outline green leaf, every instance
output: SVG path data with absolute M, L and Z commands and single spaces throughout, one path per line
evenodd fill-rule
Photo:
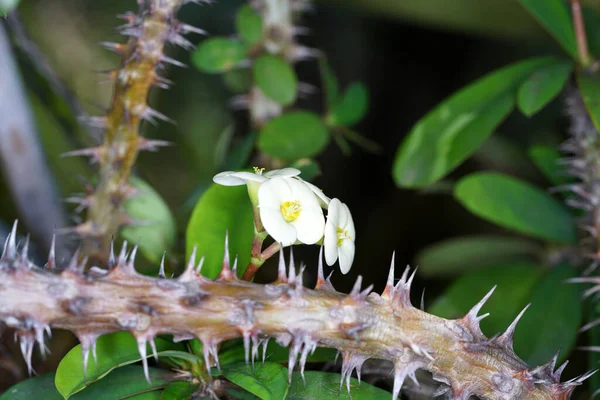
M 348 86 L 341 99 L 339 99 L 329 112 L 327 119 L 328 124 L 335 126 L 351 126 L 359 122 L 366 114 L 368 106 L 368 93 L 366 88 L 362 83 L 356 82 Z
M 581 286 L 564 282 L 568 279 L 577 276 L 579 272 L 574 268 L 563 266 L 558 266 L 553 268 L 544 276 L 536 284 L 528 301 L 532 303 L 517 326 L 515 337 L 515 351 L 530 365 L 540 365 L 549 361 L 558 349 L 561 349 L 561 358 L 564 359 L 569 353 L 575 344 L 579 327 L 582 321 L 583 303 L 581 299 Z
M 404 187 L 422 187 L 435 182 L 450 172 L 474 152 L 492 133 L 511 111 L 515 105 L 515 90 L 531 73 L 547 65 L 557 63 L 553 58 L 535 58 L 516 63 L 493 72 L 478 80 L 454 94 L 431 111 L 414 126 L 399 148 L 394 161 L 393 174 L 396 185 Z
M 221 73 L 231 70 L 247 57 L 247 49 L 246 45 L 238 41 L 226 38 L 216 37 L 204 41 L 192 55 L 192 61 L 195 66 L 202 71 L 208 73 Z
M 145 379 L 144 374 L 143 367 L 136 365 L 130 365 L 118 369 L 110 373 L 102 379 L 92 384 L 80 392 L 71 397 L 72 400 L 122 399 L 163 388 L 172 380 L 173 374 L 167 370 L 156 368 L 149 368 L 150 385 Z
M 242 275 L 250 260 L 252 242 L 254 235 L 254 226 L 252 206 L 245 186 L 229 187 L 213 184 L 202 196 L 196 205 L 189 222 L 186 235 L 186 253 L 189 258 L 194 247 L 198 247 L 198 255 L 206 257 L 201 271 L 203 275 L 212 279 L 216 277 L 221 270 L 224 253 L 225 234 L 228 233 L 229 241 L 229 251 L 231 259 L 238 257 L 238 273 Z
M 96 342 L 97 364 L 93 361 L 91 355 L 87 367 L 87 373 L 84 379 L 81 344 L 72 348 L 61 361 L 57 369 L 55 380 L 56 387 L 65 399 L 106 376 L 112 370 L 119 367 L 137 362 L 142 358 L 139 354 L 136 339 L 128 332 L 120 332 L 101 336 Z M 175 344 L 159 338 L 155 338 L 157 351 L 176 350 L 186 350 L 182 344 Z M 151 357 L 152 351 L 148 344 L 147 352 Z
M 193 384 L 189 382 L 183 381 L 177 381 L 169 384 L 162 393 L 161 400 L 186 400 L 190 399 L 192 395 L 198 388 L 200 384 Z
M 382 389 L 370 385 L 365 382 L 360 383 L 354 378 L 350 378 L 351 393 L 352 397 L 349 396 L 345 386 L 340 390 L 340 374 L 315 371 L 308 371 L 304 372 L 306 384 L 299 373 L 294 373 L 291 385 L 286 400 L 321 400 L 325 399 L 348 400 L 378 400 L 390 398 L 390 393 Z
M 263 27 L 261 16 L 249 5 L 241 7 L 236 16 L 236 29 L 242 39 L 243 40 L 250 45 L 254 45 L 260 43 L 262 39 Z
M 0 394 L 0 400 L 29 400 L 36 398 L 46 400 L 63 400 L 63 398 L 56 388 L 54 382 L 54 371 L 43 375 L 34 377 L 24 380 L 9 388 L 2 394 Z
M 582 5 L 585 26 L 586 30 L 586 34 L 590 51 L 593 56 L 598 56 L 600 53 L 600 15 L 597 10 L 591 7 L 586 7 Z
M 321 170 L 319 164 L 315 160 L 308 158 L 303 158 L 296 161 L 289 166 L 295 168 L 301 171 L 301 175 L 303 179 L 307 181 L 311 181 L 317 176 L 321 174 Z
M 582 71 L 577 74 L 577 81 L 580 92 L 586 107 L 596 129 L 600 129 L 600 80 L 595 76 L 591 76 Z
M 497 284 L 497 287 L 493 294 L 483 307 L 481 313 L 491 313 L 488 317 L 481 321 L 482 331 L 489 337 L 506 329 L 526 304 L 532 290 L 541 275 L 541 270 L 537 265 L 525 262 L 516 262 L 509 264 L 500 264 L 483 270 L 473 271 L 462 276 L 451 285 L 432 305 L 429 310 L 432 314 L 446 318 L 461 318 Z
M 538 145 L 539 146 L 534 146 L 529 149 L 529 155 L 533 162 L 548 180 L 551 184 L 558 185 L 563 184 L 569 181 L 569 178 L 562 167 L 559 165 L 559 161 L 562 155 L 555 147 Z
M 294 103 L 297 97 L 298 83 L 295 72 L 289 64 L 278 56 L 268 54 L 264 54 L 255 59 L 253 66 L 254 77 L 257 84 L 266 96 L 283 105 L 290 105 Z
M 269 155 L 286 160 L 294 160 L 305 157 L 310 157 L 314 156 L 324 149 L 329 140 L 329 133 L 325 125 L 318 115 L 307 111 L 293 111 L 273 119 L 268 122 L 262 129 L 259 136 L 258 147 L 263 151 Z
M 576 40 L 570 12 L 566 3 L 562 0 L 519 0 L 520 2 L 539 23 L 554 36 L 554 37 L 564 49 L 573 59 L 577 60 L 578 56 Z
M 425 248 L 418 254 L 416 262 L 419 267 L 419 272 L 424 276 L 447 276 L 458 275 L 474 269 L 478 269 L 512 261 L 527 259 L 534 257 L 542 252 L 542 247 L 536 243 L 526 239 L 496 235 L 474 235 L 454 238 L 439 242 Z
M 325 95 L 325 102 L 327 106 L 327 109 L 330 109 L 337 101 L 339 93 L 338 84 L 337 78 L 331 69 L 325 56 L 319 57 L 319 64 L 321 79 Z
M 185 351 L 167 350 L 168 351 L 163 351 L 156 353 L 160 357 L 168 357 L 182 359 L 188 361 L 192 363 L 201 364 L 203 363 L 203 359 L 194 354 Z
M 229 90 L 234 93 L 239 94 L 245 93 L 249 92 L 252 85 L 252 75 L 250 69 L 233 69 L 223 73 L 222 77 L 224 83 Z
M 170 250 L 175 242 L 176 232 L 176 223 L 168 206 L 159 194 L 147 183 L 139 178 L 132 176 L 130 180 L 134 188 L 140 191 L 140 193 L 126 201 L 125 208 L 127 215 L 135 220 L 144 222 L 139 225 L 133 225 L 124 227 L 121 231 L 122 237 L 133 243 L 139 244 L 139 249 L 148 260 L 155 263 L 159 262 L 164 252 Z
M 576 243 L 576 230 L 574 220 L 565 207 L 546 192 L 518 179 L 498 173 L 474 173 L 460 180 L 455 188 L 454 195 L 461 204 L 476 215 L 504 227 L 535 237 L 563 243 Z
M 277 400 L 284 399 L 288 391 L 289 386 L 288 381 L 288 370 L 279 364 L 270 362 L 266 362 L 263 364 L 258 364 L 253 367 L 244 363 L 231 364 L 223 366 L 222 370 L 225 377 L 232 382 L 264 400 Z
M 539 111 L 558 95 L 563 89 L 569 78 L 574 65 L 572 62 L 564 62 L 553 65 L 549 65 L 537 71 L 533 72 L 521 86 L 518 91 L 517 104 L 520 110 L 526 115 L 530 117 Z

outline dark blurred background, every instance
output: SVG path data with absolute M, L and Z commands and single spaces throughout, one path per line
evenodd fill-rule
M 526 150 L 533 143 L 557 144 L 565 137 L 560 99 L 531 120 L 515 113 L 482 148 L 442 183 L 421 191 L 400 190 L 393 184 L 391 168 L 398 145 L 417 120 L 448 95 L 486 73 L 527 56 L 560 54 L 560 50 L 515 0 L 324 0 L 314 3 L 313 9 L 304 16 L 301 25 L 309 28 L 309 34 L 298 39 L 304 44 L 324 51 L 343 88 L 354 80 L 366 83 L 370 96 L 369 114 L 355 129 L 383 146 L 382 154 L 370 154 L 355 146 L 351 156 L 344 156 L 334 142 L 317 158 L 323 173 L 314 181 L 329 197 L 338 197 L 351 207 L 357 230 L 357 250 L 353 269 L 346 277 L 335 273 L 333 280 L 339 290 L 347 291 L 359 273 L 378 290 L 383 288 L 393 250 L 398 265 L 412 264 L 417 253 L 425 246 L 447 238 L 470 233 L 495 232 L 502 230 L 473 216 L 454 201 L 451 195 L 451 182 L 472 170 L 495 169 L 530 180 L 545 188 L 548 184 L 527 159 Z M 173 141 L 175 145 L 153 153 L 142 154 L 137 165 L 138 174 L 152 184 L 167 201 L 178 222 L 179 249 L 183 253 L 185 227 L 195 201 L 219 167 L 214 151 L 224 130 L 234 127 L 236 139 L 248 134 L 248 120 L 244 111 L 233 111 L 228 105 L 234 93 L 228 92 L 219 75 L 206 75 L 193 68 L 169 70 L 169 76 L 176 84 L 170 91 L 153 90 L 151 105 L 178 122 L 176 126 L 162 123 L 156 128 L 147 124 L 142 128 L 147 136 Z M 18 11 L 27 33 L 49 61 L 51 67 L 79 99 L 87 111 L 96 115 L 110 102 L 111 86 L 99 84 L 96 72 L 117 66 L 119 58 L 96 44 L 102 40 L 121 40 L 113 28 L 122 23 L 114 16 L 136 8 L 135 1 L 109 0 L 23 0 Z M 73 143 L 89 142 L 89 134 L 73 124 L 67 110 L 59 106 L 22 52 L 16 51 L 35 113 L 45 152 L 63 197 L 82 190 L 82 179 L 92 177 L 94 170 L 82 160 L 60 158 L 60 154 L 73 148 Z M 233 35 L 235 12 L 243 2 L 239 0 L 218 0 L 213 5 L 187 6 L 182 10 L 181 19 L 214 35 Z M 310 60 L 297 64 L 300 80 L 316 86 L 320 90 L 302 99 L 296 106 L 317 111 L 323 110 L 318 64 Z M 0 181 L 0 219 L 6 226 L 18 216 L 4 181 Z M 421 280 L 417 274 L 415 301 L 423 287 L 427 287 L 426 302 L 431 301 L 450 282 Z M 317 248 L 303 248 L 295 254 L 311 266 L 317 261 Z M 49 362 L 39 372 L 53 368 L 65 346 L 58 346 Z M 190 64 L 190 53 L 171 49 L 172 57 Z M 267 265 L 257 279 L 268 279 L 272 269 Z M 314 279 L 315 267 L 306 271 Z

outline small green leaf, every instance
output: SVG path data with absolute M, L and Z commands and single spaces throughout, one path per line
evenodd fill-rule
M 454 169 L 477 149 L 506 117 L 514 107 L 516 88 L 533 72 L 547 65 L 555 64 L 556 60 L 552 58 L 535 58 L 516 63 L 491 73 L 462 89 L 441 103 L 416 124 L 399 148 L 394 161 L 393 174 L 396 184 L 403 187 L 423 187 L 435 182 Z
M 120 332 L 101 336 L 96 342 L 97 364 L 89 356 L 86 375 L 84 379 L 81 344 L 72 348 L 61 361 L 57 369 L 55 380 L 56 387 L 65 399 L 82 390 L 87 386 L 104 377 L 112 370 L 119 367 L 137 362 L 142 358 L 138 351 L 137 340 L 128 332 Z M 176 350 L 186 350 L 182 344 L 175 344 L 159 338 L 155 338 L 157 351 Z M 152 351 L 148 344 L 147 352 L 151 357 Z
M 539 23 L 551 33 L 564 49 L 573 59 L 577 60 L 578 56 L 577 47 L 572 20 L 567 4 L 562 0 L 519 0 L 522 5 L 528 10 L 531 15 L 537 19 Z
M 189 382 L 183 381 L 177 381 L 169 384 L 162 393 L 161 400 L 187 400 L 191 399 L 192 394 L 199 388 L 199 384 L 193 384 Z
M 125 209 L 128 216 L 143 223 L 139 225 L 133 225 L 124 227 L 121 232 L 122 237 L 133 243 L 139 244 L 140 250 L 148 260 L 155 263 L 159 262 L 164 252 L 170 250 L 174 244 L 176 233 L 176 224 L 169 208 L 160 195 L 147 183 L 141 179 L 132 176 L 130 181 L 135 189 L 139 190 L 139 194 L 127 200 L 125 204 Z
M 261 16 L 249 5 L 244 5 L 238 12 L 236 18 L 236 29 L 242 39 L 243 40 L 250 45 L 254 45 L 260 43 L 262 39 L 263 27 Z
M 168 351 L 162 351 L 156 354 L 160 357 L 168 357 L 182 359 L 188 361 L 192 363 L 201 364 L 204 362 L 203 359 L 194 354 L 185 351 L 167 350 Z
M 239 94 L 245 93 L 249 92 L 252 85 L 252 75 L 250 69 L 233 69 L 223 73 L 222 77 L 224 83 L 229 90 L 234 93 Z
M 253 367 L 244 363 L 231 364 L 223 366 L 222 370 L 225 377 L 232 382 L 264 400 L 277 400 L 285 398 L 289 388 L 288 379 L 288 370 L 279 364 L 270 362 L 266 362 L 263 364 L 258 364 Z
M 198 261 L 200 256 L 206 257 L 201 271 L 203 275 L 212 279 L 216 277 L 221 270 L 224 253 L 225 234 L 228 233 L 229 241 L 229 249 L 231 260 L 238 256 L 238 273 L 242 275 L 250 260 L 252 243 L 254 235 L 254 226 L 252 206 L 245 186 L 229 187 L 213 184 L 202 196 L 196 205 L 189 222 L 186 235 L 186 253 L 189 258 L 194 247 L 198 247 Z
M 257 84 L 266 96 L 283 105 L 290 105 L 294 103 L 297 97 L 298 83 L 294 69 L 285 61 L 276 55 L 264 54 L 255 59 L 253 66 L 254 77 Z
M 313 180 L 317 176 L 321 174 L 321 170 L 319 164 L 315 160 L 308 158 L 302 158 L 291 164 L 290 167 L 295 168 L 301 171 L 301 175 L 303 180 L 309 181 Z
M 46 400 L 63 400 L 63 398 L 56 388 L 54 382 L 55 373 L 51 372 L 43 375 L 34 377 L 24 380 L 9 388 L 2 394 L 0 394 L 0 400 L 30 400 L 36 398 Z
M 351 126 L 359 122 L 366 115 L 368 104 L 368 93 L 366 88 L 362 83 L 357 82 L 350 84 L 343 95 L 331 109 L 327 118 L 328 125 L 336 126 Z
M 518 91 L 517 104 L 520 110 L 526 115 L 530 117 L 539 111 L 558 95 L 563 89 L 569 78 L 574 65 L 572 62 L 563 62 L 552 65 L 549 65 L 532 73 L 521 86 Z
M 192 60 L 195 66 L 202 71 L 208 73 L 221 73 L 231 70 L 247 57 L 247 48 L 245 44 L 231 39 L 216 37 L 204 41 L 192 55 Z
M 512 177 L 496 173 L 475 173 L 461 179 L 455 188 L 454 195 L 461 204 L 474 214 L 497 224 L 531 236 L 562 243 L 576 243 L 575 223 L 571 215 L 563 205 L 547 193 L 525 182 Z
M 321 56 L 319 60 L 320 73 L 325 95 L 325 102 L 329 110 L 337 101 L 339 92 L 337 79 L 335 75 L 331 69 L 325 56 Z
M 588 112 L 596 128 L 600 130 L 600 80 L 595 76 L 591 76 L 584 72 L 579 72 L 577 75 L 577 82 L 584 102 Z
M 293 111 L 271 120 L 263 127 L 260 133 L 258 143 L 259 148 L 266 153 L 272 156 L 286 160 L 296 160 L 300 158 L 314 156 L 324 149 L 329 140 L 329 133 L 323 121 L 315 113 L 304 111 Z
M 365 382 L 359 382 L 354 378 L 350 378 L 351 397 L 349 396 L 344 383 L 344 387 L 340 389 L 340 374 L 315 371 L 307 371 L 304 373 L 306 384 L 299 373 L 294 373 L 291 385 L 286 400 L 321 400 L 325 399 L 348 400 L 378 400 L 390 398 L 390 393 L 382 389 L 370 385 Z
M 559 163 L 559 161 L 562 155 L 555 147 L 538 145 L 539 146 L 534 146 L 529 149 L 529 155 L 533 162 L 548 180 L 551 184 L 558 185 L 563 184 L 569 181 L 569 177 Z
M 144 393 L 164 388 L 173 379 L 173 374 L 167 370 L 156 368 L 149 368 L 150 385 L 145 379 L 144 374 L 143 367 L 136 365 L 128 365 L 111 372 L 102 379 L 92 384 L 80 392 L 71 397 L 72 400 L 86 400 L 134 398 L 133 396 L 140 395 Z
M 549 361 L 557 350 L 561 349 L 561 356 L 562 360 L 568 355 L 575 344 L 579 327 L 582 321 L 583 303 L 581 299 L 581 286 L 567 283 L 567 279 L 577 276 L 579 272 L 574 268 L 563 266 L 553 268 L 537 282 L 528 300 L 532 304 L 517 326 L 515 337 L 515 351 L 530 365 L 540 365 Z
M 518 314 L 525 305 L 535 284 L 541 275 L 541 268 L 534 264 L 523 262 L 516 262 L 509 264 L 499 264 L 493 267 L 468 273 L 456 280 L 432 305 L 428 311 L 433 314 L 441 317 L 454 319 L 462 317 L 496 285 L 497 287 L 493 294 L 483 307 L 481 314 L 490 313 L 488 317 L 482 320 L 481 325 L 482 331 L 489 337 L 504 330 Z
M 427 247 L 418 254 L 416 263 L 419 267 L 419 272 L 425 276 L 447 276 L 458 275 L 473 270 L 500 264 L 515 260 L 521 260 L 535 257 L 543 250 L 541 246 L 534 242 L 523 238 L 511 237 L 496 235 L 473 235 L 454 238 L 439 242 Z

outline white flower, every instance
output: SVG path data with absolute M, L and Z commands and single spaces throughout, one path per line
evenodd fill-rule
M 298 176 L 295 178 L 301 181 L 310 188 L 313 193 L 318 197 L 322 207 L 326 209 L 328 209 L 331 199 L 324 194 L 322 190 L 313 184 L 309 182 L 304 180 Z
M 218 184 L 225 186 L 238 186 L 247 184 L 249 182 L 255 182 L 262 183 L 268 179 L 264 177 L 259 173 L 254 173 L 243 171 L 238 172 L 234 171 L 225 171 L 220 173 L 219 173 L 213 177 L 213 181 Z
M 346 204 L 335 198 L 330 201 L 324 235 L 325 258 L 328 265 L 333 265 L 339 257 L 340 270 L 344 275 L 350 270 L 355 254 L 355 229 L 352 217 Z
M 213 181 L 218 184 L 225 186 L 238 186 L 247 184 L 249 182 L 255 182 L 262 183 L 271 178 L 278 177 L 286 178 L 298 176 L 301 172 L 300 170 L 293 168 L 286 168 L 273 170 L 263 174 L 264 168 L 260 168 L 254 167 L 254 173 L 243 171 L 238 172 L 234 171 L 226 171 L 219 173 L 213 177 Z
M 297 241 L 307 244 L 314 244 L 322 238 L 325 224 L 323 213 L 317 198 L 306 184 L 296 179 L 288 179 L 276 176 L 263 183 L 258 190 L 258 204 L 261 220 L 267 232 L 278 242 L 286 246 L 292 245 Z

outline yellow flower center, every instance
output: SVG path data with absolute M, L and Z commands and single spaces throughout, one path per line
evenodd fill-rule
M 297 200 L 292 201 L 287 201 L 282 203 L 280 207 L 281 213 L 286 222 L 292 222 L 296 220 L 299 216 L 302 210 L 301 203 Z
M 260 168 L 255 166 L 253 167 L 254 173 L 261 175 L 262 175 L 262 172 L 266 169 L 264 168 Z
M 337 242 L 337 246 L 340 247 L 343 243 L 345 239 L 352 239 L 350 235 L 348 234 L 348 230 L 345 230 L 339 227 L 336 230 L 337 234 L 337 238 L 338 238 Z

